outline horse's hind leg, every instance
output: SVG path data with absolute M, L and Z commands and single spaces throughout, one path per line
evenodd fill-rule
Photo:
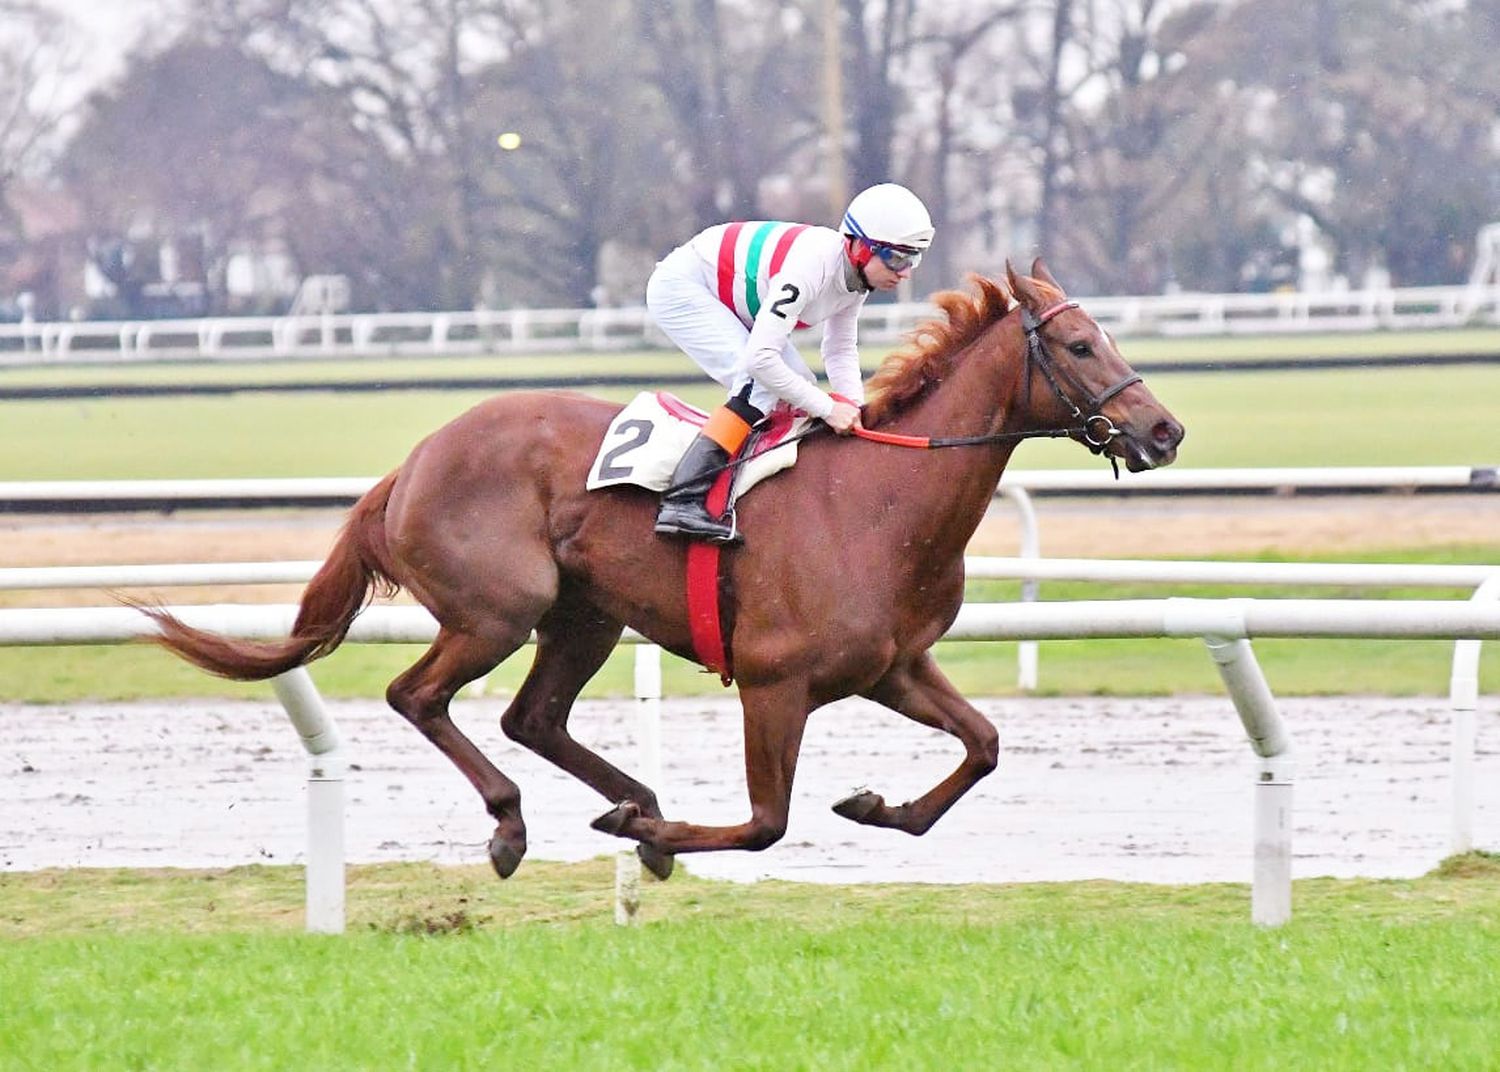
M 782 682 L 763 686 L 741 686 L 744 726 L 746 777 L 751 813 L 747 822 L 730 826 L 708 826 L 669 821 L 636 814 L 625 805 L 595 821 L 595 828 L 638 840 L 664 853 L 696 852 L 729 849 L 758 850 L 768 848 L 783 836 L 787 826 L 792 783 L 809 710 L 805 683 Z
M 988 719 L 965 699 L 942 673 L 928 651 L 912 663 L 893 669 L 865 695 L 919 723 L 948 732 L 963 742 L 966 754 L 958 768 L 931 790 L 909 803 L 890 807 L 879 795 L 864 789 L 834 804 L 834 812 L 861 824 L 895 828 L 914 835 L 923 834 L 972 787 L 998 765 L 998 733 Z
M 538 642 L 537 655 L 526 680 L 502 718 L 502 728 L 506 734 L 580 780 L 612 802 L 629 802 L 637 813 L 657 818 L 661 815 L 656 796 L 650 788 L 620 770 L 568 734 L 567 723 L 571 708 L 584 684 L 594 676 L 619 641 L 623 624 L 604 614 L 578 594 L 567 590 L 537 626 Z M 672 873 L 672 857 L 641 845 L 641 859 L 658 878 L 665 879 Z
M 462 686 L 489 672 L 525 642 L 529 630 L 508 640 L 484 638 L 442 629 L 429 651 L 388 686 L 387 700 L 454 763 L 479 792 L 497 825 L 489 847 L 491 861 L 500 878 L 510 877 L 526 852 L 525 826 L 521 816 L 519 787 L 507 777 L 452 723 L 448 708 L 453 697 Z

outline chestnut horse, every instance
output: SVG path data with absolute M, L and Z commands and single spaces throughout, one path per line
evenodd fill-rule
M 738 508 L 745 544 L 723 559 L 736 604 L 730 638 L 742 707 L 750 816 L 739 825 L 709 826 L 664 819 L 652 790 L 569 736 L 567 719 L 575 699 L 630 626 L 665 649 L 693 658 L 684 583 L 686 544 L 652 534 L 657 495 L 631 486 L 585 491 L 590 464 L 619 405 L 569 393 L 513 393 L 487 400 L 437 431 L 354 506 L 329 556 L 305 591 L 291 637 L 279 642 L 237 641 L 186 626 L 154 607 L 162 645 L 210 672 L 238 680 L 266 679 L 332 651 L 374 591 L 408 590 L 440 623 L 436 642 L 387 691 L 388 702 L 446 755 L 474 785 L 496 823 L 488 853 L 501 878 L 515 871 L 527 847 L 519 790 L 449 719 L 449 702 L 463 685 L 489 672 L 536 634 L 538 643 L 530 673 L 500 722 L 505 733 L 589 785 L 614 806 L 594 827 L 633 840 L 647 867 L 665 879 L 675 853 L 768 847 L 783 836 L 804 724 L 819 706 L 856 694 L 959 738 L 965 757 L 953 772 L 915 800 L 895 806 L 866 790 L 837 803 L 834 810 L 855 822 L 921 835 L 998 763 L 998 732 L 945 678 L 929 650 L 955 620 L 964 596 L 964 553 L 1019 439 L 1066 433 L 1137 472 L 1172 462 L 1184 430 L 1126 365 L 1110 335 L 1072 302 L 1038 259 L 1029 278 L 1007 266 L 1007 284 L 977 278 L 978 294 L 946 292 L 935 299 L 947 316 L 925 324 L 874 376 L 862 423 L 884 434 L 962 437 L 955 450 L 909 449 L 859 438 L 815 437 L 802 442 L 796 467 L 755 491 Z

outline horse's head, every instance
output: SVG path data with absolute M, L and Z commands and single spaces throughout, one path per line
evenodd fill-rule
M 1027 344 L 1027 378 L 1031 392 L 1028 398 L 1037 427 L 1062 425 L 1079 429 L 1072 437 L 1091 449 L 1124 461 L 1129 471 L 1136 472 L 1170 464 L 1185 433 L 1183 427 L 1155 397 L 1121 355 L 1112 337 L 1092 318 L 1068 298 L 1039 257 L 1033 262 L 1031 278 L 1019 274 L 1007 263 L 1007 278 L 1012 293 L 1019 303 Z

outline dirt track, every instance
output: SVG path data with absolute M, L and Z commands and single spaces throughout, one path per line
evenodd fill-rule
M 696 873 L 739 880 L 766 876 L 815 881 L 1021 881 L 1108 878 L 1163 882 L 1248 881 L 1251 865 L 1253 757 L 1227 698 L 1133 700 L 1059 699 L 980 701 L 1002 733 L 1002 765 L 923 838 L 856 826 L 833 815 L 828 806 L 860 783 L 899 801 L 920 793 L 946 775 L 960 757 L 954 742 L 862 701 L 845 701 L 817 713 L 808 727 L 787 837 L 764 854 L 722 853 L 686 861 Z M 305 760 L 285 717 L 273 703 L 203 701 L 44 708 L 0 704 L 0 869 L 85 866 L 229 866 L 245 862 L 298 863 L 304 850 Z M 1283 701 L 1296 756 L 1296 876 L 1421 874 L 1446 854 L 1448 833 L 1448 719 L 1442 701 L 1356 698 Z M 374 701 L 332 704 L 354 767 L 348 774 L 347 844 L 352 861 L 416 859 L 483 864 L 490 823 L 465 779 L 399 718 Z M 658 792 L 669 817 L 732 824 L 746 817 L 739 713 L 728 697 L 664 702 L 665 772 Z M 622 843 L 587 828 L 606 802 L 499 734 L 497 701 L 463 700 L 455 719 L 521 786 L 533 858 L 574 860 L 617 850 Z M 636 770 L 635 703 L 582 702 L 572 719 L 577 736 L 622 766 Z M 1487 699 L 1482 714 L 1476 833 L 1481 847 L 1500 846 L 1500 710 Z
M 766 875 L 817 880 L 1007 881 L 1107 877 L 1162 881 L 1246 880 L 1249 868 L 1250 754 L 1227 699 L 1016 700 L 981 703 L 1002 729 L 1003 768 L 923 839 L 855 827 L 830 814 L 827 805 L 860 782 L 902 800 L 939 779 L 957 759 L 952 742 L 853 700 L 818 714 L 809 729 L 789 837 L 765 855 L 725 854 L 691 862 L 700 873 L 740 879 Z M 0 704 L 0 868 L 95 865 L 210 865 L 301 859 L 304 758 L 275 705 L 204 701 L 39 708 Z M 1297 874 L 1419 874 L 1444 854 L 1447 842 L 1447 718 L 1441 702 L 1341 698 L 1283 702 L 1298 757 Z M 1043 552 L 1055 556 L 1179 556 L 1281 550 L 1336 559 L 1357 550 L 1495 540 L 1500 531 L 1500 496 L 1381 496 L 1338 499 L 1237 497 L 1220 499 L 1044 500 L 1038 503 Z M 349 829 L 350 858 L 482 862 L 487 823 L 467 784 L 383 704 L 335 704 L 351 753 Z M 0 565 L 314 559 L 325 553 L 343 512 L 318 513 L 189 515 L 173 518 L 0 519 Z M 739 822 L 745 810 L 738 711 L 727 699 L 667 701 L 664 734 L 669 747 L 662 797 L 670 815 L 710 822 Z M 461 702 L 458 718 L 522 785 L 535 857 L 566 860 L 614 850 L 618 843 L 586 828 L 603 804 L 582 787 L 499 737 L 495 702 Z M 1492 849 L 1500 838 L 1500 717 L 1489 700 L 1481 716 L 1479 843 Z M 580 737 L 633 768 L 632 704 L 583 703 L 574 719 Z M 973 543 L 980 553 L 1014 554 L 1018 532 L 1009 508 L 1001 506 Z M 294 599 L 296 587 L 173 591 L 173 599 Z M 7 593 L 7 603 L 97 603 L 98 592 Z

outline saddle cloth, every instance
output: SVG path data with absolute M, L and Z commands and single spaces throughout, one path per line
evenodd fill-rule
M 659 492 L 669 487 L 675 467 L 709 415 L 666 392 L 641 392 L 612 420 L 592 465 L 586 486 L 590 490 L 628 483 Z M 779 405 L 755 431 L 744 452 L 750 460 L 737 467 L 729 504 L 763 480 L 795 464 L 798 443 L 785 441 L 801 432 L 813 419 L 802 413 Z

